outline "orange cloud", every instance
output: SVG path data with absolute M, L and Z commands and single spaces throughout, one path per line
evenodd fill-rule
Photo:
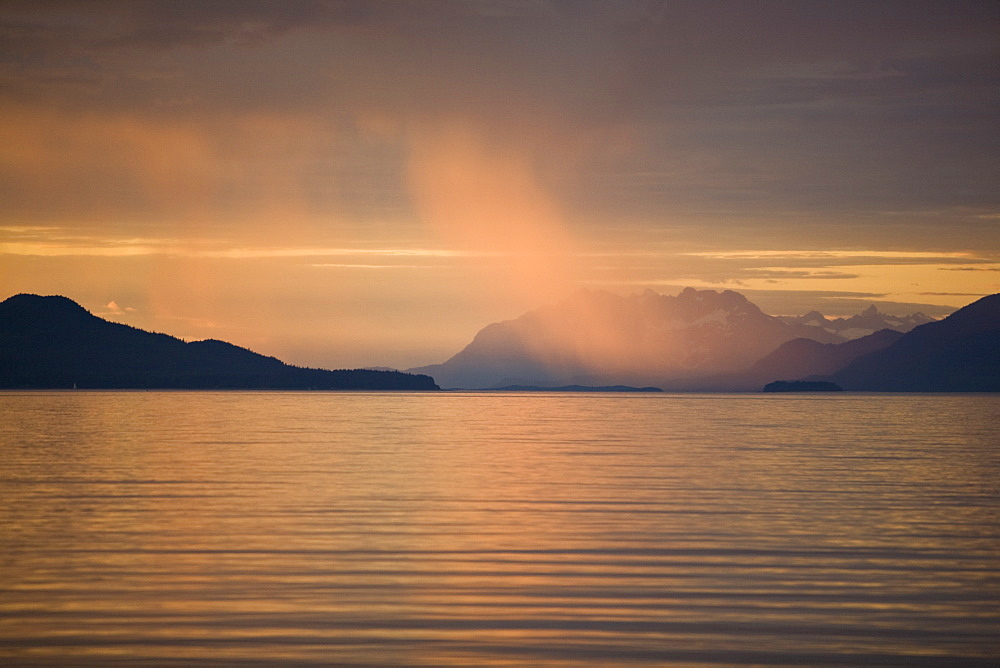
M 0 121 L 0 178 L 7 182 L 6 219 L 73 221 L 77 224 L 108 223 L 134 230 L 149 222 L 182 225 L 190 233 L 210 223 L 241 223 L 243 240 L 256 222 L 273 221 L 302 224 L 313 216 L 302 181 L 303 169 L 323 156 L 333 138 L 324 120 L 246 112 L 237 116 L 212 115 L 195 117 L 120 112 L 104 114 L 50 109 L 26 104 L 7 106 Z
M 447 243 L 463 250 L 501 255 L 498 263 L 490 263 L 495 269 L 492 277 L 502 282 L 503 287 L 516 293 L 533 294 L 564 291 L 576 278 L 573 263 L 574 247 L 560 206 L 542 184 L 536 170 L 531 151 L 489 138 L 484 130 L 466 124 L 453 122 L 411 130 L 408 179 L 412 200 L 420 220 Z

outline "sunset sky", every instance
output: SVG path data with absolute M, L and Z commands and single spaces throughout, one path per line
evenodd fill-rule
M 298 364 L 333 368 L 382 365 L 403 368 L 442 361 L 465 345 L 480 328 L 564 297 L 581 287 L 676 294 L 683 286 L 738 290 L 771 314 L 851 314 L 872 303 L 891 313 L 943 315 L 1000 287 L 1000 3 L 955 1 L 607 2 L 529 0 L 281 2 L 189 0 L 57 2 L 5 0 L 0 6 L 0 299 L 22 292 L 66 295 L 102 317 L 190 339 L 219 338 Z

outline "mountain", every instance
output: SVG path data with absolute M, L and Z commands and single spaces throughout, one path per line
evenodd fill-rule
M 438 389 L 432 378 L 397 372 L 358 370 L 333 371 L 295 367 L 223 341 L 209 340 L 188 343 L 168 335 L 149 332 L 98 318 L 67 297 L 20 294 L 0 302 L 0 388 L 79 388 L 300 389 L 430 390 Z
M 861 313 L 846 318 L 828 319 L 817 311 L 812 311 L 802 316 L 780 316 L 781 320 L 790 324 L 799 324 L 817 327 L 846 339 L 855 339 L 872 334 L 883 329 L 887 329 L 905 333 L 919 326 L 935 320 L 919 312 L 904 316 L 897 316 L 881 313 L 876 306 L 871 305 Z
M 709 378 L 690 389 L 717 391 L 758 391 L 765 385 L 775 381 L 833 374 L 861 356 L 889 347 L 903 336 L 901 332 L 885 329 L 870 335 L 841 343 L 824 344 L 808 338 L 798 338 L 787 341 L 755 363 L 745 371 Z
M 763 389 L 763 392 L 831 392 L 842 391 L 844 389 L 831 382 L 825 381 L 775 381 L 767 384 Z
M 549 387 L 514 385 L 503 387 L 492 388 L 478 391 L 512 392 L 551 392 L 600 393 L 658 393 L 664 391 L 660 388 L 654 387 L 644 387 L 640 388 L 620 385 L 610 386 L 586 386 L 576 385 Z
M 982 298 L 943 319 L 916 327 L 887 348 L 860 357 L 842 369 L 822 379 L 832 381 L 847 390 L 872 391 L 950 392 L 1000 392 L 1000 293 Z
M 823 344 L 810 339 L 800 338 L 788 341 L 754 364 L 750 369 L 750 373 L 760 378 L 775 380 L 803 377 L 813 375 L 826 375 L 834 373 L 859 357 L 886 348 L 903 336 L 900 332 L 888 329 L 884 329 L 870 335 L 838 344 Z
M 737 292 L 687 289 L 676 296 L 663 296 L 649 290 L 641 294 L 624 297 L 598 290 L 582 290 L 560 303 L 530 312 L 514 320 L 491 324 L 479 332 L 468 346 L 444 363 L 408 370 L 433 375 L 443 387 L 483 388 L 516 385 L 554 386 L 573 385 L 605 385 L 658 386 L 667 389 L 685 389 L 695 379 L 742 369 L 788 340 L 800 337 L 812 338 L 822 343 L 842 342 L 843 338 L 807 324 L 788 323 L 766 314 Z

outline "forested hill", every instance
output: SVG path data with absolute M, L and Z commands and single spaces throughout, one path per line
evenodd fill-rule
M 0 388 L 161 389 L 297 389 L 338 390 L 435 390 L 439 388 L 430 376 L 390 371 L 362 370 L 328 370 L 297 367 L 222 341 L 212 340 L 189 342 L 164 334 L 153 333 L 101 319 L 66 297 L 21 294 L 0 302 Z

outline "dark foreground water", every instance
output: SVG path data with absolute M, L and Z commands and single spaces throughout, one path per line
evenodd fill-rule
M 456 394 L 41 392 L 0 395 L 0 664 L 499 664 L 990 665 L 1000 654 L 1000 396 Z

